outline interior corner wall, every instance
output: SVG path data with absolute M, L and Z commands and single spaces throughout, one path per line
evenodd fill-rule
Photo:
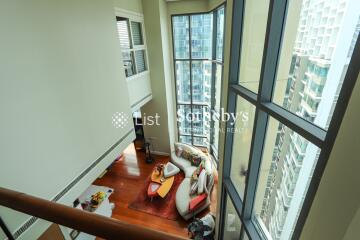
M 360 77 L 359 75 L 347 109 L 329 159 L 313 203 L 306 222 L 300 239 L 309 240 L 316 240 L 321 239 L 334 240 L 343 239 L 343 238 L 360 206 L 360 187 L 359 189 L 360 176 L 359 171 L 360 167 L 360 163 L 358 155 L 360 143 L 360 128 L 357 123 L 360 118 L 360 110 L 359 106 L 360 100 Z
M 127 86 L 118 41 L 113 0 L 75 0 L 67 1 L 45 0 L 7 0 L 0 3 L 0 107 L 1 111 L 0 138 L 0 186 L 64 204 L 69 205 L 104 171 L 134 138 L 133 126 L 131 121 L 122 128 L 116 128 L 111 121 L 115 112 L 123 112 L 131 117 Z M 36 239 L 49 226 L 48 222 L 38 220 L 27 230 L 29 216 L 0 207 L 0 214 L 12 232 L 18 232 L 20 226 L 25 226 L 26 231 L 17 239 Z
M 143 14 L 143 8 L 142 1 L 140 0 L 113 0 L 114 7 L 116 7 L 130 11 Z
M 159 125 L 149 125 L 145 123 L 143 127 L 145 136 L 151 142 L 153 151 L 170 154 L 170 150 L 169 115 L 167 104 L 167 82 L 168 73 L 166 68 L 170 69 L 170 65 L 165 65 L 167 61 L 165 59 L 168 54 L 166 51 L 170 51 L 163 32 L 164 30 L 163 23 L 164 25 L 163 13 L 161 13 L 164 9 L 161 2 L 162 0 L 143 0 L 144 20 L 147 43 L 149 64 L 152 91 L 153 99 L 142 107 L 141 110 L 143 117 L 159 115 Z
M 161 27 L 163 46 L 164 52 L 163 50 L 164 64 L 165 68 L 164 69 L 165 81 L 167 105 L 168 117 L 168 126 L 169 134 L 170 150 L 174 152 L 174 144 L 177 139 L 176 131 L 177 126 L 176 109 L 176 99 L 175 82 L 173 78 L 174 74 L 173 56 L 172 45 L 172 34 L 171 21 L 168 17 L 168 11 L 167 4 L 166 0 L 160 0 L 160 11 Z
M 224 59 L 223 76 L 223 80 L 221 86 L 221 106 L 226 112 L 227 106 L 228 91 L 229 77 L 230 60 L 231 44 L 232 20 L 233 4 L 233 0 L 227 0 L 226 3 L 225 24 L 224 35 L 225 36 L 224 41 Z M 218 166 L 218 170 L 219 178 L 218 176 L 217 203 L 217 209 L 221 209 L 221 203 L 222 187 L 221 189 L 222 183 L 223 161 L 224 159 L 226 123 L 220 120 L 220 129 L 223 129 L 225 131 L 220 131 L 219 136 L 219 147 L 218 152 L 219 152 L 218 156 L 219 160 Z M 215 239 L 219 239 L 217 235 L 219 233 L 219 229 L 220 211 L 217 211 L 216 216 L 216 232 L 215 230 L 216 235 Z
M 348 228 L 344 236 L 343 240 L 351 240 L 358 239 L 360 235 L 360 205 Z

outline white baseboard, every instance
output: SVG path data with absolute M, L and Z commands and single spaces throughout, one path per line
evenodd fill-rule
M 151 154 L 163 156 L 170 156 L 170 154 L 165 152 L 157 151 L 151 151 Z

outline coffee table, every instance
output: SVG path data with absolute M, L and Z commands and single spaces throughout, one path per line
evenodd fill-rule
M 174 182 L 174 176 L 173 176 L 166 178 L 165 178 L 163 174 L 163 169 L 160 173 L 160 175 L 155 169 L 152 173 L 151 177 L 151 181 L 153 181 L 149 184 L 148 191 L 148 196 L 150 197 L 154 197 L 155 193 L 155 191 L 159 197 L 165 198 L 168 193 L 170 190 Z M 157 183 L 159 186 L 156 187 Z

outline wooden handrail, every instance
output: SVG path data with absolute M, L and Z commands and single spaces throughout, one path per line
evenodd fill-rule
M 137 226 L 114 219 L 81 210 L 64 205 L 39 198 L 22 193 L 0 187 L 0 205 L 20 212 L 46 220 L 55 223 L 83 232 L 106 239 L 112 239 L 116 240 L 121 239 L 152 239 L 157 240 L 180 239 L 187 239 L 182 237 L 148 228 L 141 226 Z

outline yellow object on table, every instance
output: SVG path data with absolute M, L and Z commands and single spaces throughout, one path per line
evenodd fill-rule
M 157 191 L 158 195 L 163 198 L 167 195 L 171 188 L 173 184 L 174 180 L 174 176 L 172 176 L 168 178 L 164 178 L 163 175 L 163 170 L 159 175 L 157 171 L 153 171 L 151 177 L 151 181 L 154 182 L 161 184 L 161 185 Z

